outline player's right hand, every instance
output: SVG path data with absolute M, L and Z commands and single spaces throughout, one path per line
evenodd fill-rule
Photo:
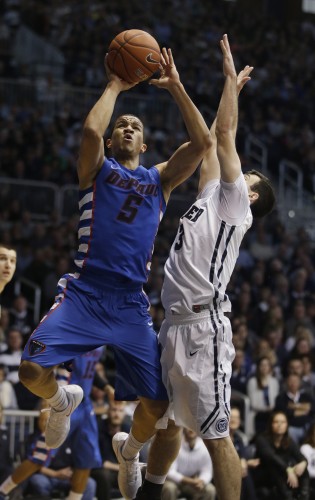
M 107 63 L 107 58 L 108 54 L 105 55 L 104 63 L 107 77 L 109 82 L 114 82 L 117 86 L 119 91 L 124 91 L 128 90 L 132 88 L 140 82 L 130 83 L 123 80 L 112 71 L 109 67 Z

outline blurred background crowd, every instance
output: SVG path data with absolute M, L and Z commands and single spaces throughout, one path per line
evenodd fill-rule
M 231 318 L 236 355 L 233 367 L 232 390 L 249 398 L 250 407 L 245 429 L 243 399 L 233 400 L 241 410 L 240 430 L 246 431 L 246 442 L 266 429 L 269 414 L 275 408 L 286 413 L 291 437 L 301 446 L 315 418 L 315 262 L 312 224 L 303 213 L 303 199 L 310 200 L 313 209 L 315 190 L 315 87 L 313 73 L 315 54 L 315 14 L 303 12 L 302 7 L 313 2 L 296 1 L 198 0 L 125 0 L 104 2 L 95 0 L 53 0 L 46 2 L 31 0 L 0 0 L 0 241 L 14 245 L 17 250 L 17 270 L 13 281 L 3 293 L 0 326 L 0 403 L 4 408 L 35 409 L 38 401 L 19 384 L 17 372 L 23 347 L 39 318 L 52 304 L 58 279 L 63 273 L 71 271 L 76 247 L 77 206 L 76 165 L 82 123 L 88 110 L 100 94 L 106 82 L 103 61 L 106 49 L 114 36 L 125 29 L 139 28 L 151 32 L 161 45 L 172 48 L 176 64 L 185 87 L 210 124 L 218 104 L 223 84 L 219 40 L 223 33 L 229 34 L 237 70 L 247 64 L 255 66 L 252 79 L 241 95 L 237 143 L 244 170 L 256 167 L 257 157 L 248 153 L 247 142 L 249 135 L 262 145 L 265 172 L 272 178 L 278 191 L 278 208 L 265 220 L 255 223 L 245 238 L 228 290 L 232 305 Z M 177 111 L 163 91 L 142 83 L 121 98 L 116 111 L 134 112 L 143 120 L 148 151 L 142 159 L 144 165 L 149 166 L 166 158 L 185 138 L 185 132 Z M 156 241 L 150 278 L 145 287 L 151 302 L 151 311 L 157 333 L 164 316 L 160 296 L 164 265 L 177 228 L 179 218 L 196 194 L 198 171 L 189 181 L 177 189 L 160 227 Z M 294 164 L 295 177 L 290 180 L 292 190 L 299 188 L 302 198 L 293 210 L 286 204 L 279 186 L 281 160 Z M 113 358 L 108 347 L 101 361 L 110 380 L 114 384 L 115 370 Z M 96 407 L 105 405 L 104 394 L 92 393 Z

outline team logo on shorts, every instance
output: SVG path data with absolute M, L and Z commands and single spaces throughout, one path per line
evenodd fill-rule
M 228 420 L 226 418 L 222 418 L 216 422 L 216 428 L 217 432 L 222 433 L 226 432 L 228 428 Z
M 46 346 L 42 343 L 36 340 L 31 340 L 29 344 L 29 351 L 30 355 L 36 355 L 42 353 L 46 348 Z

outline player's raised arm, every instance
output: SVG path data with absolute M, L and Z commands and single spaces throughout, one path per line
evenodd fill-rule
M 225 34 L 220 42 L 223 58 L 223 70 L 225 77 L 225 83 L 217 114 L 216 132 L 217 140 L 217 151 L 220 164 L 221 174 L 221 180 L 232 183 L 239 177 L 241 170 L 241 165 L 239 157 L 236 150 L 235 139 L 238 120 L 238 101 L 237 78 L 234 63 L 229 44 L 227 35 Z
M 99 169 L 102 165 L 104 158 L 104 142 L 103 137 L 109 125 L 117 98 L 120 92 L 127 90 L 135 86 L 137 83 L 128 83 L 122 80 L 111 71 L 105 61 L 105 66 L 108 79 L 108 83 L 102 95 L 90 111 L 84 123 L 78 162 L 78 173 L 80 189 L 85 189 L 91 186 Z
M 180 80 L 173 58 L 171 50 L 163 48 L 161 62 L 161 78 L 150 80 L 150 83 L 158 87 L 167 89 L 171 94 L 178 106 L 182 115 L 190 140 L 186 143 L 179 147 L 168 161 L 157 165 L 160 172 L 165 197 L 167 199 L 173 189 L 185 180 L 194 172 L 203 156 L 210 145 L 210 134 L 207 126 L 202 116 L 186 92 L 184 87 Z
M 216 127 L 217 120 L 216 116 L 210 128 L 211 140 L 211 145 L 204 157 L 201 165 L 198 192 L 202 191 L 206 184 L 212 180 L 220 178 L 220 166 L 217 154 L 217 150 Z M 238 96 L 244 86 L 251 78 L 249 76 L 254 67 L 246 65 L 243 70 L 241 70 L 237 76 L 237 90 Z

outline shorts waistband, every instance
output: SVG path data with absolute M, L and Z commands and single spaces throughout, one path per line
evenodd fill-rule
M 184 314 L 180 314 L 172 313 L 171 311 L 165 312 L 165 316 L 167 321 L 171 324 L 185 324 L 198 323 L 203 320 L 205 319 L 209 319 L 214 316 L 213 315 L 213 311 L 212 314 L 208 308 L 208 310 L 204 310 L 199 313 Z

